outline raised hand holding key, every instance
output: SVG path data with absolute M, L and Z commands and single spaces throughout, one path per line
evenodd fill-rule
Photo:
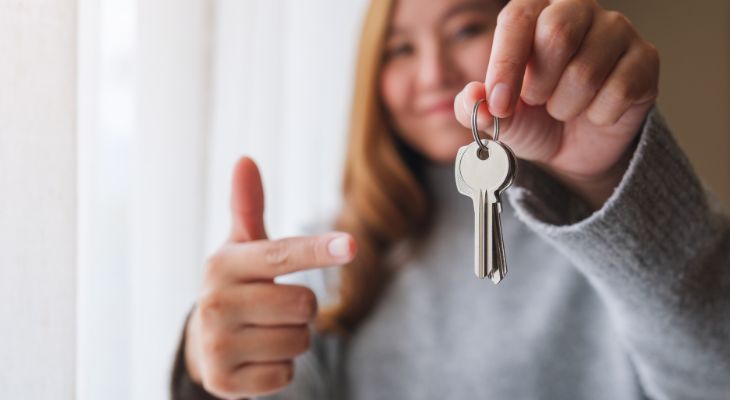
M 511 150 L 499 141 L 499 119 L 495 117 L 493 140 L 479 140 L 477 125 L 477 111 L 483 99 L 475 104 L 472 116 L 472 131 L 475 141 L 466 146 L 461 147 L 456 157 L 455 174 L 457 188 L 461 194 L 471 197 L 474 205 L 475 221 L 475 274 L 480 278 L 488 277 L 496 284 L 506 277 L 507 270 L 506 259 L 500 221 L 501 205 L 500 194 L 512 184 L 516 171 L 516 160 Z

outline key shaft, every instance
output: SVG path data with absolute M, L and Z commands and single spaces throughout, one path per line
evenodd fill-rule
M 499 283 L 505 277 L 507 272 L 506 255 L 503 241 L 500 214 L 502 209 L 499 195 L 511 185 L 516 171 L 516 161 L 509 148 L 498 142 L 487 141 L 489 148 L 489 157 L 482 159 L 478 154 L 478 146 L 475 142 L 461 148 L 457 156 L 456 171 L 456 181 L 459 192 L 473 199 L 475 221 L 474 225 L 475 271 L 476 276 L 483 279 L 487 277 L 495 283 Z

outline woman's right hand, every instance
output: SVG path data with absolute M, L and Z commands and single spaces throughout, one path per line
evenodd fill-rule
M 336 232 L 315 236 L 268 240 L 263 223 L 263 190 L 258 169 L 250 158 L 243 158 L 235 165 L 231 203 L 233 223 L 229 239 L 207 262 L 202 292 L 186 327 L 185 360 L 191 378 L 202 385 L 209 393 L 224 399 L 240 399 L 274 393 L 284 388 L 293 379 L 293 358 L 308 349 L 310 340 L 309 323 L 317 313 L 316 297 L 310 289 L 303 286 L 274 283 L 274 277 L 292 272 L 347 263 L 355 254 L 355 242 L 349 234 Z

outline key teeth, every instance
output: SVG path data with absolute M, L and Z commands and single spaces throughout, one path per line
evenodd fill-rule
M 489 255 L 492 261 L 492 269 L 489 273 L 489 277 L 495 285 L 502 281 L 505 277 L 507 273 L 507 269 L 502 232 L 501 221 L 499 215 L 502 211 L 501 206 L 501 202 L 498 201 L 491 206 L 493 206 L 492 231 L 493 238 L 492 247 L 493 252 Z
M 488 274 L 489 279 L 495 284 L 495 285 L 500 283 L 504 278 L 499 270 L 497 270 L 490 274 Z

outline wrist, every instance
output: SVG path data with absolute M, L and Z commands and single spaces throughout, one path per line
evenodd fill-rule
M 546 171 L 587 204 L 591 211 L 595 211 L 601 208 L 613 193 L 615 189 L 620 183 L 629 165 L 636 146 L 637 141 L 635 140 L 627 148 L 618 160 L 606 170 L 601 173 L 588 176 L 578 174 L 562 172 L 548 167 L 543 167 Z

